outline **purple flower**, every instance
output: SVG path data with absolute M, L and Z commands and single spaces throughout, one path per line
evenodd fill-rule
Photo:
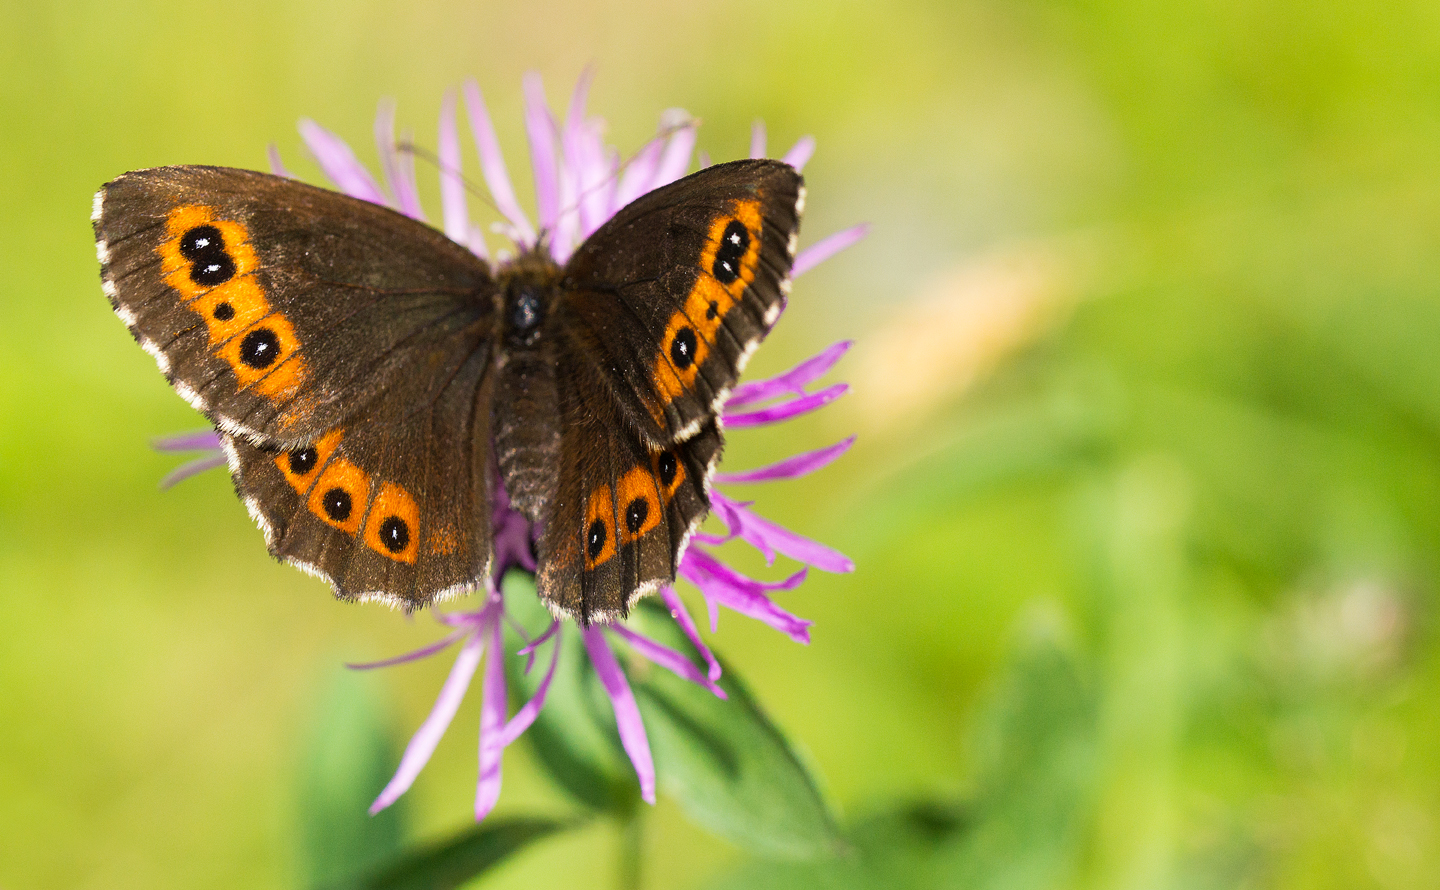
M 535 570 L 529 523 L 510 506 L 500 485 L 495 486 L 495 561 L 478 611 L 436 614 L 452 630 L 433 645 L 392 659 L 353 667 L 376 668 L 425 658 L 459 642 L 461 650 L 433 708 L 405 750 L 396 773 L 371 807 L 372 814 L 392 803 L 408 789 L 434 751 L 483 661 L 476 819 L 484 819 L 499 799 L 502 751 L 532 724 L 543 707 L 559 659 L 561 634 L 581 633 L 587 655 L 613 707 L 622 746 L 636 769 L 643 800 L 654 803 L 655 773 L 645 728 L 630 685 L 612 647 L 616 645 L 724 698 L 720 667 L 672 585 L 659 590 L 669 613 L 702 658 L 704 666 L 620 623 L 568 628 L 558 619 L 519 649 L 531 670 L 539 649 L 550 646 L 548 668 L 531 697 L 512 715 L 508 714 L 502 631 L 507 619 L 498 581 L 511 569 Z M 563 123 L 550 114 L 538 74 L 524 78 L 525 128 L 529 141 L 538 219 L 533 223 L 519 205 L 478 85 L 467 81 L 462 92 L 484 182 L 502 219 L 492 229 L 520 249 L 533 247 L 542 231 L 555 260 L 560 263 L 608 218 L 638 196 L 682 177 L 690 168 L 698 123 L 684 116 L 663 118 L 659 133 L 626 163 L 602 141 L 603 122 L 584 111 L 591 77 L 587 71 L 576 86 Z M 678 567 L 678 576 L 697 587 L 707 606 L 712 634 L 717 628 L 720 606 L 764 622 L 800 643 L 809 643 L 809 622 L 776 605 L 771 594 L 797 588 L 810 568 L 848 573 L 854 566 L 844 555 L 761 517 L 745 502 L 712 489 L 712 511 L 726 531 L 724 535 L 695 534 Z M 384 103 L 375 121 L 382 175 L 378 181 L 339 137 L 307 119 L 299 123 L 303 141 L 337 189 L 423 220 L 411 155 L 396 147 L 393 104 Z M 723 425 L 733 429 L 783 422 L 820 408 L 847 392 L 845 383 L 812 389 L 851 346 L 841 341 L 779 376 L 736 386 L 722 411 Z M 484 232 L 468 216 L 455 94 L 445 95 L 440 114 L 438 151 L 443 231 L 481 257 L 491 257 Z M 738 486 L 808 475 L 839 457 L 854 443 L 852 438 L 749 471 L 716 474 L 716 485 Z M 735 571 L 717 557 L 714 547 L 738 539 L 760 551 L 770 565 L 780 553 L 806 566 L 778 582 L 762 582 Z M 166 438 L 156 444 L 161 450 L 206 452 L 165 477 L 165 486 L 222 463 L 217 436 L 209 431 Z M 858 226 L 827 237 L 798 254 L 793 271 L 796 276 L 862 238 L 866 227 Z M 799 170 L 814 152 L 814 140 L 806 136 L 783 157 Z M 752 134 L 751 157 L 766 156 L 765 129 L 757 123 Z M 272 146 L 270 156 L 274 173 L 289 176 Z

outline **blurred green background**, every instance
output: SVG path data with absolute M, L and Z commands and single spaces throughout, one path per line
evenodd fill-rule
M 88 221 L 94 189 L 124 170 L 179 162 L 264 167 L 267 142 L 314 180 L 293 125 L 307 115 L 340 133 L 372 164 L 371 120 L 380 97 L 397 98 L 401 125 L 432 147 L 441 93 L 474 75 L 485 92 L 514 176 L 524 182 L 520 76 L 538 69 L 558 109 L 586 63 L 598 70 L 590 105 L 626 153 L 651 135 L 661 109 L 679 106 L 704 119 L 699 146 L 717 161 L 745 154 L 752 120 L 764 118 L 776 153 L 805 133 L 817 136 L 802 243 L 862 220 L 874 224 L 869 239 L 799 281 L 789 311 L 751 367 L 771 373 L 841 337 L 859 341 L 835 374 L 855 388 L 843 402 L 786 429 L 731 435 L 730 470 L 859 433 L 853 452 L 817 477 L 756 490 L 759 511 L 849 553 L 859 568 L 850 577 L 816 574 L 781 604 L 818 622 L 809 648 L 728 612 L 714 640 L 823 777 L 859 852 L 847 863 L 770 865 L 694 826 L 664 795 L 646 823 L 646 887 L 874 886 L 1410 888 L 1440 883 L 1440 669 L 1434 623 L 1440 490 L 1440 6 L 1251 0 L 676 4 L 148 3 L 2 3 L 0 46 L 0 888 L 302 887 L 338 856 L 309 817 L 327 773 L 365 776 L 377 792 L 395 761 L 356 753 L 370 734 L 400 746 L 430 708 L 450 658 L 359 676 L 340 665 L 400 653 L 439 636 L 430 618 L 332 602 L 323 584 L 272 562 L 222 472 L 157 491 L 174 458 L 152 452 L 150 438 L 198 424 L 104 304 Z M 471 696 L 395 822 L 372 830 L 441 839 L 469 824 L 479 696 Z M 491 887 L 612 885 L 615 831 L 600 823 L 526 849 L 480 882 Z M 500 815 L 571 812 L 522 743 L 508 750 Z M 423 192 L 437 217 L 433 170 L 420 164 Z

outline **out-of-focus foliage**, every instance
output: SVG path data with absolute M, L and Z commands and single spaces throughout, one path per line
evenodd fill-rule
M 130 888 L 302 886 L 343 872 L 313 845 L 332 803 L 377 793 L 389 754 L 423 718 L 448 667 L 443 658 L 367 676 L 363 706 L 334 691 L 335 664 L 396 654 L 439 635 L 430 620 L 332 602 L 320 583 L 271 562 L 222 473 L 156 491 L 172 460 L 147 449 L 149 438 L 198 423 L 108 311 L 99 289 L 88 219 L 94 188 L 124 170 L 175 162 L 262 166 L 271 141 L 308 177 L 293 123 L 307 115 L 362 145 L 378 98 L 393 95 L 418 144 L 431 147 L 441 92 L 469 75 L 480 79 L 514 172 L 521 172 L 520 73 L 539 68 L 557 107 L 585 63 L 599 69 L 590 108 L 611 120 L 611 142 L 637 148 L 666 106 L 703 117 L 700 147 L 716 160 L 744 154 L 757 115 L 780 149 L 807 132 L 818 137 L 802 243 L 863 219 L 875 224 L 867 241 L 798 281 L 788 312 L 752 366 L 763 375 L 844 336 L 859 343 L 838 371 L 855 393 L 799 432 L 736 431 L 725 462 L 733 470 L 858 433 L 852 453 L 812 479 L 757 490 L 759 510 L 854 557 L 854 576 L 812 578 L 783 605 L 817 622 L 809 648 L 727 612 L 714 642 L 838 804 L 844 848 L 839 858 L 773 863 L 708 833 L 670 796 L 643 817 L 645 887 L 813 886 L 1422 888 L 1440 879 L 1440 667 L 1434 629 L 1440 501 L 1440 20 L 1435 4 L 1022 2 L 632 4 L 620 10 L 566 0 L 520 4 L 24 4 L 8 0 L 0 29 L 0 598 L 0 887 Z M 525 745 L 510 750 L 495 832 L 462 836 L 475 786 L 473 734 L 453 732 L 406 800 L 407 839 L 442 866 L 505 859 L 480 882 L 491 888 L 615 883 L 617 829 L 598 817 L 570 829 L 578 807 Z M 401 829 L 335 827 L 336 855 L 384 862 Z M 333 784 L 315 746 L 346 747 L 356 785 Z M 374 859 L 351 853 L 356 831 L 373 831 Z M 432 212 L 435 178 L 420 165 Z M 479 719 L 472 699 L 455 726 Z

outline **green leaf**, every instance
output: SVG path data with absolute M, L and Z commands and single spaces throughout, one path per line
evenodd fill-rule
M 838 835 L 832 815 L 815 779 L 780 730 L 769 719 L 731 667 L 725 667 L 721 685 L 729 697 L 723 701 L 705 689 L 646 663 L 646 670 L 637 665 L 630 672 L 654 756 L 660 786 L 698 824 L 763 856 L 802 858 L 832 853 L 838 849 Z M 693 655 L 691 647 L 663 607 L 647 599 L 636 612 L 631 623 L 651 638 Z
M 927 890 L 938 887 L 990 890 L 1067 886 L 1080 853 L 1080 832 L 1094 781 L 1098 701 L 1073 657 L 1049 639 L 1030 640 L 1020 647 L 977 720 L 980 793 L 970 803 L 923 802 L 882 811 L 846 831 L 846 854 L 802 863 L 751 862 L 711 884 L 712 890 L 764 890 L 797 887 L 838 890 L 884 887 L 894 890 Z
M 573 624 L 567 623 L 561 631 L 561 656 L 543 710 L 524 736 L 543 769 L 559 787 L 584 806 L 624 817 L 639 804 L 639 790 L 634 771 L 621 749 L 611 707 L 588 660 L 582 641 Z M 532 577 L 525 573 L 512 572 L 503 581 L 507 613 L 518 621 L 532 638 L 547 626 L 551 618 L 537 598 Z M 537 654 L 532 672 L 525 674 L 525 658 L 512 655 L 505 660 L 508 684 L 519 703 L 529 699 L 544 676 L 551 650 L 549 643 Z M 512 644 L 505 647 L 512 654 L 518 647 Z
M 403 799 L 373 818 L 366 811 L 399 762 L 399 752 L 386 711 L 380 704 L 380 678 L 337 668 L 337 675 L 315 711 L 315 721 L 304 757 L 299 792 L 299 825 L 300 859 L 305 886 L 322 886 L 397 855 L 405 843 L 406 803 Z
M 533 818 L 493 819 L 464 832 L 445 842 L 406 853 L 397 860 L 355 878 L 330 885 L 331 890 L 449 890 L 460 887 L 496 865 L 513 853 L 536 841 L 573 826 L 578 823 Z

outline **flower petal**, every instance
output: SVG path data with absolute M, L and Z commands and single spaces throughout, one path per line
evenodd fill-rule
M 553 649 L 551 662 L 545 676 L 530 699 L 516 713 L 505 726 L 502 736 L 504 745 L 508 746 L 529 728 L 543 708 L 551 681 L 554 676 L 562 647 L 558 638 Z M 558 632 L 562 624 L 558 620 L 552 623 L 552 629 L 540 638 L 541 641 L 552 632 Z
M 298 125 L 302 138 L 325 174 L 342 193 L 385 206 L 391 206 L 377 183 L 366 168 L 358 161 L 349 146 L 340 137 L 309 119 L 302 119 Z
M 523 78 L 523 91 L 525 99 L 525 123 L 531 151 L 531 160 L 535 186 L 539 227 L 543 232 L 554 232 L 560 211 L 559 173 L 555 151 L 556 129 L 547 106 L 542 81 L 538 73 L 530 72 Z
M 425 219 L 419 204 L 418 194 L 411 181 L 406 178 L 399 160 L 394 130 L 396 106 L 394 100 L 387 99 L 380 103 L 375 122 L 375 138 L 385 182 L 395 199 L 395 206 L 404 214 L 418 220 Z
M 776 552 L 828 572 L 850 572 L 854 570 L 854 562 L 837 551 L 813 541 L 761 517 L 719 493 L 712 491 L 712 506 L 718 518 L 742 539 L 764 554 L 768 564 L 772 564 Z
M 765 124 L 762 120 L 756 120 L 752 125 L 752 134 L 749 158 L 757 159 L 766 157 L 767 135 Z
M 191 477 L 226 464 L 227 460 L 224 453 L 215 453 L 193 459 L 181 465 L 170 472 L 160 481 L 159 486 L 160 490 L 167 490 L 182 481 Z
M 620 624 L 612 624 L 607 628 L 613 633 L 621 637 L 640 655 L 653 663 L 665 668 L 683 679 L 704 687 L 721 699 L 726 699 L 726 694 L 712 680 L 681 653 L 652 640 Z
M 845 453 L 857 438 L 853 435 L 828 447 L 796 455 L 768 466 L 737 473 L 717 473 L 711 481 L 721 484 L 734 484 L 763 482 L 800 477 L 819 470 Z
M 622 745 L 637 772 L 642 799 L 653 805 L 655 801 L 655 770 L 647 736 L 639 710 L 627 680 L 608 644 L 601 627 L 591 626 L 580 630 L 593 666 L 612 704 Z
M 443 224 L 446 235 L 459 244 L 465 245 L 470 234 L 470 224 L 462 172 L 462 159 L 456 119 L 457 98 L 454 90 L 447 90 L 442 100 L 437 148 Z
M 724 416 L 724 427 L 731 429 L 763 425 L 785 421 L 820 408 L 828 404 L 848 392 L 848 384 L 838 383 L 812 394 L 808 394 L 749 413 L 733 414 L 726 412 Z
M 843 250 L 863 239 L 868 232 L 869 225 L 862 223 L 831 235 L 799 252 L 796 258 L 791 271 L 792 278 L 803 274 Z
M 734 388 L 726 402 L 726 409 L 789 395 L 803 395 L 805 386 L 825 375 L 853 345 L 853 341 L 839 341 L 815 356 L 802 362 L 791 370 L 775 377 L 743 384 Z
M 812 156 L 816 146 L 815 139 L 810 136 L 804 136 L 781 158 L 784 162 L 794 167 L 797 171 L 801 171 Z
M 487 625 L 489 652 L 484 672 L 479 741 L 479 770 L 475 806 L 475 820 L 480 821 L 493 809 L 499 798 L 502 776 L 501 772 L 503 751 L 506 745 L 504 729 L 506 724 L 507 700 L 502 632 L 499 616 L 495 614 Z
M 485 181 L 497 208 L 518 234 L 518 240 L 527 246 L 535 243 L 535 230 L 519 205 L 485 104 L 477 83 L 469 79 L 463 86 L 465 102 Z
M 174 452 L 219 450 L 221 446 L 220 436 L 212 427 L 199 430 L 163 436 L 152 440 L 152 446 L 155 450 L 163 452 Z
M 764 623 L 803 644 L 810 643 L 809 628 L 814 622 L 799 618 L 776 605 L 769 597 L 769 591 L 793 589 L 803 581 L 807 573 L 804 569 L 782 582 L 766 584 L 739 574 L 711 555 L 697 548 L 690 548 L 679 568 L 680 575 L 699 588 L 711 612 L 712 633 L 718 620 L 716 606 L 721 605 Z
M 459 639 L 471 633 L 473 628 L 463 627 L 452 632 L 434 643 L 408 653 L 379 661 L 360 663 L 346 663 L 346 667 L 353 670 L 367 670 L 392 666 L 425 658 L 445 649 Z
M 294 177 L 284 165 L 277 146 L 273 142 L 267 146 L 267 155 L 272 173 L 275 175 L 293 179 Z
M 651 140 L 626 164 L 615 193 L 612 206 L 611 215 L 650 190 L 665 146 L 664 138 L 658 136 Z
M 722 673 L 721 667 L 709 648 L 700 637 L 698 630 L 683 601 L 671 585 L 667 585 L 661 588 L 661 594 L 670 612 L 672 618 L 682 630 L 707 664 L 707 675 L 711 681 L 718 681 Z
M 696 140 L 697 128 L 693 122 L 682 126 L 670 136 L 658 165 L 655 176 L 651 184 L 652 190 L 673 182 L 685 174 L 689 167 L 690 159 Z
M 483 635 L 476 634 L 466 642 L 444 684 L 432 710 L 408 744 L 395 774 L 368 810 L 372 815 L 389 806 L 408 789 L 430 758 L 457 711 L 484 651 Z

